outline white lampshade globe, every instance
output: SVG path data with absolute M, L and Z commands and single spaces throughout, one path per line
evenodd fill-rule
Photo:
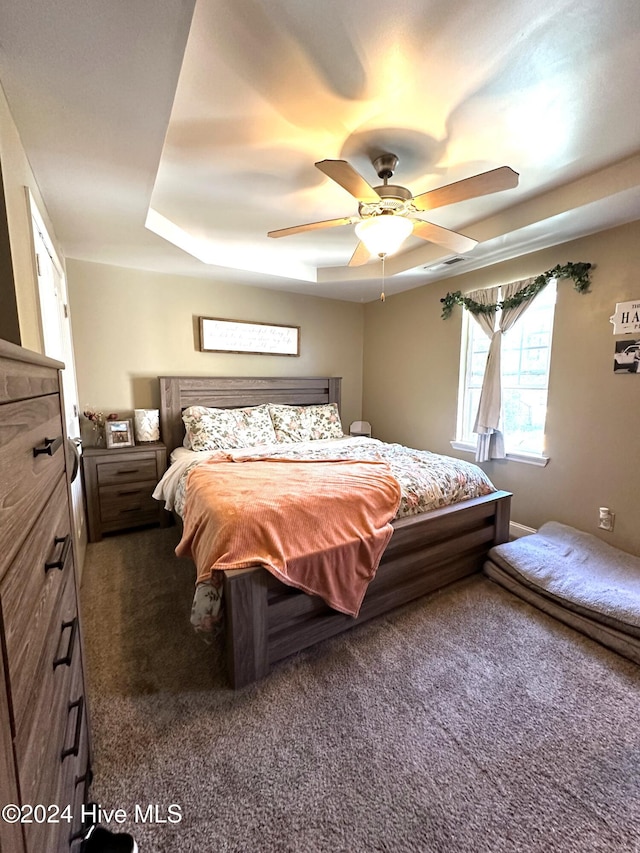
M 411 220 L 399 215 L 387 215 L 381 214 L 362 220 L 355 228 L 356 235 L 364 244 L 371 255 L 390 255 L 396 252 L 411 233 L 413 229 L 413 224 Z

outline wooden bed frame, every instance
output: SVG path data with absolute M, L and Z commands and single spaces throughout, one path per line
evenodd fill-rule
M 393 522 L 394 532 L 381 560 L 376 576 L 369 586 L 358 617 L 354 618 L 332 610 L 322 600 L 283 584 L 262 567 L 225 572 L 223 589 L 226 626 L 226 650 L 229 676 L 233 688 L 237 689 L 266 675 L 274 663 L 307 647 L 480 570 L 490 548 L 508 540 L 511 495 L 503 490 L 489 495 Z M 182 411 L 191 404 L 227 408 L 259 405 L 268 402 L 296 405 L 308 405 L 335 402 L 340 406 L 341 378 L 315 378 L 183 377 L 160 377 L 160 418 L 162 438 L 169 453 L 184 442 Z

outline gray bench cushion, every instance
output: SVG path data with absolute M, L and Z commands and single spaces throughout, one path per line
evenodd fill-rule
M 484 570 L 489 577 L 549 613 L 636 661 L 640 663 L 640 559 L 610 546 L 593 536 L 557 522 L 548 522 L 534 534 L 492 548 Z

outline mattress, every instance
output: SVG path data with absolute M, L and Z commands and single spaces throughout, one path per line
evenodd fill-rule
M 255 458 L 266 460 L 288 459 L 323 462 L 336 461 L 385 462 L 399 485 L 401 496 L 396 518 L 407 517 L 492 493 L 496 490 L 487 476 L 477 465 L 458 459 L 363 437 L 346 437 L 341 439 L 332 439 L 265 445 L 233 451 L 194 451 L 179 447 L 172 455 L 172 464 L 154 491 L 154 498 L 164 501 L 166 508 L 183 515 L 188 495 L 189 474 L 198 466 L 201 471 L 211 459 L 239 461 Z M 210 580 L 198 583 L 195 592 L 191 620 L 197 631 L 210 632 L 219 620 L 222 592 L 222 572 L 214 573 Z

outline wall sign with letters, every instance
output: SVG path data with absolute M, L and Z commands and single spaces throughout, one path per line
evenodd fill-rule
M 617 303 L 614 315 L 609 318 L 614 327 L 613 334 L 618 335 L 640 332 L 640 299 L 622 303 Z
M 200 351 L 274 355 L 300 356 L 300 327 L 213 318 L 200 317 Z

